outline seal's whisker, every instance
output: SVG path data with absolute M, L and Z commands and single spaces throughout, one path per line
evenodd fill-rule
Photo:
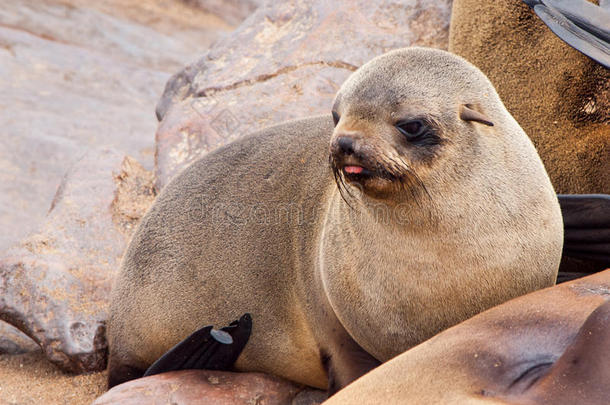
M 432 201 L 431 196 L 425 184 L 419 176 L 408 164 L 398 157 L 388 156 L 387 159 L 391 164 L 391 168 L 396 174 L 387 170 L 391 174 L 390 175 L 399 180 L 402 185 L 404 190 L 409 192 L 412 198 L 420 208 L 422 207 L 419 200 L 420 193 L 416 191 L 421 190 L 427 196 L 429 201 Z
M 405 167 L 412 179 L 414 179 L 419 187 L 421 188 L 430 200 L 432 200 L 432 198 L 425 184 L 416 172 L 408 166 Z
M 353 197 L 347 186 L 344 181 L 343 177 L 333 159 L 331 155 L 329 155 L 329 161 L 334 178 L 336 184 L 339 191 L 341 197 L 349 207 L 353 209 L 352 205 L 348 201 L 345 196 L 343 191 L 345 191 L 349 196 Z

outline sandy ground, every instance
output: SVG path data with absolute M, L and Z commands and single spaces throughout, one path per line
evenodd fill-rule
M 105 391 L 106 372 L 77 376 L 64 373 L 46 360 L 40 350 L 20 355 L 0 355 L 0 405 L 24 405 L 35 404 L 39 405 L 66 404 L 74 405 L 89 404 Z
M 0 405 L 27 404 L 68 404 L 72 405 L 89 404 L 105 391 L 106 379 L 106 372 L 83 375 L 72 375 L 64 373 L 45 359 L 41 351 L 37 351 L 26 354 L 0 356 Z

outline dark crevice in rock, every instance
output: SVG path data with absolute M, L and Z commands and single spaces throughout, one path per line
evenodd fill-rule
M 304 67 L 314 66 L 318 65 L 350 70 L 351 71 L 355 71 L 358 67 L 346 62 L 338 61 L 316 61 L 314 62 L 310 62 L 298 65 L 284 67 L 272 73 L 259 75 L 253 78 L 241 80 L 226 86 L 216 87 L 208 87 L 196 93 L 196 97 L 207 97 L 222 92 L 267 81 L 280 75 L 289 73 Z

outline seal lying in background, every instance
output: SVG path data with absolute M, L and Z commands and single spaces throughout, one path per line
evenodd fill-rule
M 522 0 L 493 1 L 467 0 L 455 0 L 453 3 L 448 50 L 461 56 L 479 68 L 494 84 L 509 110 L 531 138 L 543 161 L 557 193 L 595 193 L 610 194 L 610 115 L 610 71 L 567 45 L 550 30 Z M 563 2 L 575 6 L 582 1 Z
M 572 405 L 576 404 L 608 405 L 610 396 L 610 289 L 610 269 L 594 275 L 523 296 L 482 313 L 441 333 L 433 338 L 393 359 L 350 385 L 327 401 L 323 405 L 368 404 L 445 404 L 449 405 L 484 404 Z
M 438 49 L 408 48 L 384 54 L 361 67 L 340 87 L 331 117 L 316 117 L 272 127 L 218 149 L 188 167 L 165 188 L 141 222 L 128 249 L 112 295 L 109 328 L 109 386 L 137 377 L 168 349 L 205 324 L 225 325 L 247 311 L 252 317 L 252 334 L 235 365 L 238 370 L 267 372 L 310 386 L 337 390 L 378 365 L 444 329 L 496 304 L 554 283 L 561 254 L 563 232 L 561 214 L 554 190 L 530 140 L 504 107 L 490 82 L 479 70 L 462 59 Z

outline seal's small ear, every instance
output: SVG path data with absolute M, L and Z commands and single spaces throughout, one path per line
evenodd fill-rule
M 471 121 L 478 122 L 485 125 L 490 126 L 494 126 L 493 122 L 490 121 L 486 116 L 470 107 L 473 107 L 469 104 L 464 104 L 460 106 L 460 118 L 465 121 Z

